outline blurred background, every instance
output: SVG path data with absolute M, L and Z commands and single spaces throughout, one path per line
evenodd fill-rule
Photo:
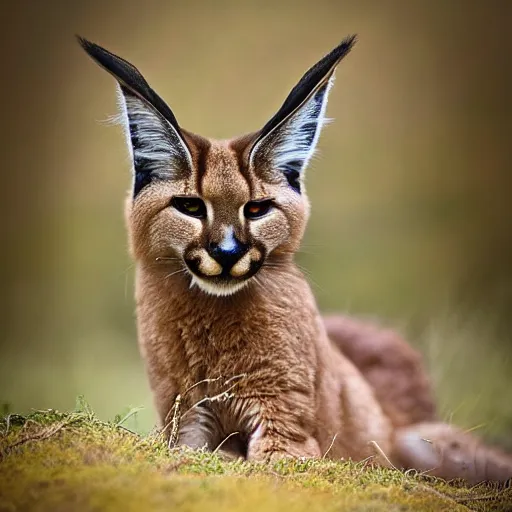
M 209 137 L 225 138 L 259 128 L 272 116 L 303 72 L 348 34 L 358 33 L 360 42 L 339 67 L 327 114 L 335 121 L 323 131 L 319 155 L 309 170 L 307 184 L 314 210 L 299 261 L 306 270 L 322 309 L 371 317 L 400 330 L 427 358 L 443 417 L 512 448 L 512 103 L 511 36 L 512 3 L 507 1 L 287 1 L 81 1 L 13 2 L 3 8 L 1 39 L 3 51 L 1 90 L 2 192 L 0 234 L 0 402 L 16 413 L 35 408 L 73 409 L 76 396 L 82 394 L 101 418 L 110 419 L 136 406 L 146 407 L 127 423 L 144 432 L 156 421 L 135 337 L 132 268 L 127 252 L 122 206 L 132 178 L 121 129 L 104 122 L 117 111 L 114 80 L 85 55 L 73 38 L 77 32 L 133 62 L 170 105 L 183 127 Z

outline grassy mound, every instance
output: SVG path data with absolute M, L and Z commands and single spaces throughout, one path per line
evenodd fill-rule
M 469 488 L 460 483 L 449 483 L 420 475 L 372 467 L 367 463 L 335 462 L 324 460 L 288 460 L 269 465 L 239 461 L 226 462 L 214 454 L 182 449 L 169 450 L 159 434 L 141 436 L 125 429 L 119 423 L 104 423 L 88 410 L 72 413 L 62 413 L 50 410 L 32 413 L 28 416 L 10 415 L 0 420 L 0 511 L 108 511 L 112 510 L 135 511 L 183 510 L 188 512 L 219 510 L 228 512 L 261 510 L 266 511 L 403 511 L 512 510 L 512 489 L 487 485 Z

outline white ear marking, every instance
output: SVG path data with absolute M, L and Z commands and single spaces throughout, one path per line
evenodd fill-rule
M 308 100 L 290 119 L 284 138 L 285 140 L 282 146 L 277 146 L 274 156 L 275 166 L 280 169 L 286 166 L 289 161 L 303 161 L 301 171 L 306 168 L 315 151 L 321 131 L 326 122 L 325 115 L 328 99 L 329 92 L 334 82 L 334 74 L 329 80 L 324 91 L 321 89 Z M 305 128 L 309 125 L 315 123 L 313 130 L 313 136 L 311 140 L 311 132 Z M 322 94 L 319 109 L 316 100 L 317 94 Z
M 119 121 L 122 126 L 134 170 L 133 181 L 134 196 L 138 193 L 153 176 L 159 178 L 170 179 L 175 178 L 186 169 L 192 170 L 192 158 L 188 148 L 177 129 L 148 103 L 129 91 L 124 91 L 119 84 L 117 88 L 118 94 Z
M 250 165 L 254 165 L 254 157 L 260 148 L 263 149 L 267 143 L 271 148 L 263 150 L 268 154 L 272 168 L 283 173 L 295 173 L 301 179 L 304 170 L 314 154 L 322 128 L 330 121 L 325 116 L 329 92 L 334 82 L 334 73 L 327 81 L 323 83 L 298 109 L 285 119 L 263 138 L 255 144 L 250 156 Z
M 133 163 L 133 150 L 131 140 L 128 115 L 125 98 L 120 86 L 117 82 L 116 91 L 118 110 L 119 112 L 116 120 L 113 119 L 114 123 L 115 121 L 122 126 L 123 132 L 125 137 L 126 143 L 132 161 Z
M 162 177 L 172 177 L 177 162 L 185 156 L 190 167 L 192 167 L 192 159 L 189 151 L 172 125 L 155 112 L 143 101 L 136 97 L 124 96 L 130 134 L 133 128 L 137 130 L 138 147 L 134 147 L 133 138 L 131 142 L 134 160 L 142 159 L 148 162 L 146 169 L 150 171 L 156 171 Z

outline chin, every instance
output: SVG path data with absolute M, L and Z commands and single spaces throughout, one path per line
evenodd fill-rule
M 223 297 L 232 295 L 238 292 L 248 285 L 251 279 L 251 278 L 244 279 L 243 281 L 224 281 L 217 280 L 215 281 L 199 277 L 195 275 L 192 275 L 191 283 L 191 287 L 196 286 L 206 294 L 214 296 L 223 296 Z

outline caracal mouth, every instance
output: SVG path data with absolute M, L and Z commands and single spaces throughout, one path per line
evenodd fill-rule
M 206 279 L 191 273 L 191 287 L 196 286 L 208 295 L 219 296 L 223 296 L 223 297 L 232 295 L 243 289 L 251 281 L 251 277 L 245 278 L 244 280 L 240 280 L 217 278 L 208 278 Z

